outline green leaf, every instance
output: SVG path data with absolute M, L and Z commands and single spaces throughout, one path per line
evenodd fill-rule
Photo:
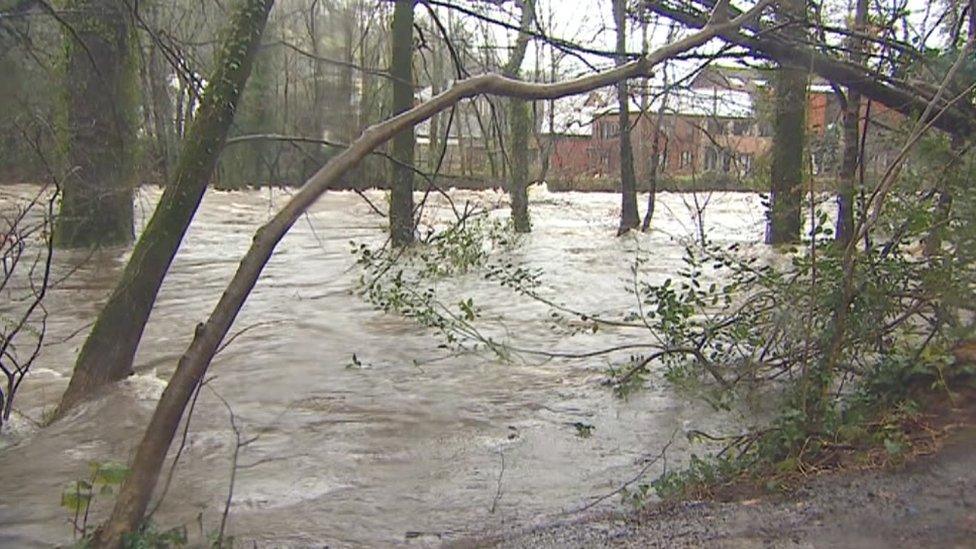
M 94 480 L 96 484 L 109 485 L 120 485 L 129 474 L 129 470 L 127 466 L 119 463 L 103 463 L 98 468 L 93 475 Z

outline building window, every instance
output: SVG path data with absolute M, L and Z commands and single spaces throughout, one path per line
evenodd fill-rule
M 753 160 L 753 155 L 749 154 L 741 154 L 739 157 L 739 162 L 738 169 L 739 173 L 743 174 L 747 174 L 751 173 Z
M 609 122 L 605 122 L 600 125 L 601 130 L 600 134 L 603 139 L 610 139 L 619 136 L 620 131 L 618 123 Z
M 722 125 L 718 120 L 711 119 L 707 121 L 706 128 L 707 133 L 713 136 L 721 135 L 723 130 Z
M 682 151 L 680 155 L 680 168 L 689 168 L 692 164 L 692 155 L 691 151 Z
M 748 135 L 751 123 L 751 122 L 747 120 L 737 120 L 732 122 L 732 134 L 738 136 Z
M 708 147 L 705 152 L 705 171 L 712 171 L 716 170 L 718 162 L 718 155 L 716 151 L 713 147 Z

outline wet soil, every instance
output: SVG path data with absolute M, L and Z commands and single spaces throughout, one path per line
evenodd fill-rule
M 976 547 L 976 426 L 966 420 L 967 425 L 956 430 L 948 439 L 940 451 L 897 468 L 839 472 L 817 476 L 789 494 L 749 497 L 726 502 L 685 502 L 660 504 L 634 514 L 595 515 L 512 535 L 482 545 L 505 547 L 837 547 L 849 548 L 928 547 Z

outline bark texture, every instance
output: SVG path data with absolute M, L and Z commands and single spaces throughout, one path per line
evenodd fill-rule
M 776 245 L 794 243 L 800 241 L 801 223 L 801 205 L 803 185 L 803 162 L 805 135 L 805 117 L 808 74 L 804 69 L 781 65 L 776 71 L 774 79 L 774 106 L 773 139 L 771 153 L 771 201 L 767 234 L 767 243 Z M 800 25 L 805 19 L 805 4 L 803 0 L 790 0 L 780 3 L 779 19 L 792 27 L 791 31 L 799 39 L 803 39 L 803 30 Z
M 528 210 L 528 198 L 527 191 L 530 180 L 529 171 L 529 140 L 532 129 L 530 106 L 528 102 L 519 98 L 511 98 L 508 103 L 509 149 L 510 168 L 509 173 L 509 190 L 511 202 L 512 218 L 516 232 L 527 233 L 531 231 L 531 222 Z M 513 50 L 504 70 L 505 77 L 519 78 L 529 39 L 528 33 L 534 20 L 535 0 L 525 0 L 522 4 L 520 31 Z
M 394 246 L 402 247 L 414 243 L 413 194 L 414 172 L 410 167 L 414 162 L 415 137 L 413 126 L 402 131 L 394 137 L 392 147 L 392 156 L 394 160 L 391 164 L 392 177 L 389 214 L 391 241 Z M 393 79 L 393 114 L 397 115 L 413 107 L 414 94 L 413 87 L 413 38 L 414 0 L 396 0 L 392 26 L 392 59 L 390 72 Z
M 139 88 L 138 71 L 135 57 L 136 43 L 128 10 L 123 0 L 67 0 L 64 6 L 70 30 L 64 30 L 65 53 L 65 109 L 61 139 L 70 171 L 64 182 L 62 202 L 56 227 L 56 245 L 66 248 L 82 248 L 129 244 L 133 238 L 133 189 L 135 181 Z
M 617 85 L 617 93 L 619 114 L 618 119 L 620 130 L 619 140 L 620 160 L 621 216 L 617 235 L 622 235 L 640 226 L 640 219 L 638 211 L 636 187 L 636 179 L 631 138 L 631 125 L 629 113 L 629 88 L 626 80 L 621 80 Z M 616 28 L 616 65 L 620 66 L 626 63 L 626 26 L 627 4 L 626 0 L 613 0 L 613 11 Z
M 858 178 L 858 171 L 861 164 L 860 155 L 860 113 L 862 96 L 858 90 L 849 87 L 846 94 L 843 115 L 843 152 L 841 170 L 839 175 L 838 212 L 835 237 L 839 244 L 846 245 L 854 234 L 854 201 Z M 857 0 L 852 28 L 855 33 L 863 33 L 866 27 L 868 8 L 868 0 Z M 864 40 L 855 36 L 850 41 L 850 61 L 854 64 L 860 64 L 863 59 L 862 51 L 864 47 Z
M 57 412 L 58 417 L 105 385 L 130 375 L 134 356 L 163 279 L 204 194 L 223 146 L 241 94 L 248 77 L 273 0 L 241 0 L 231 22 L 230 31 L 223 40 L 214 73 L 209 80 L 200 108 L 183 143 L 174 181 L 165 190 L 154 213 L 136 245 L 120 279 L 98 317 L 77 359 L 72 377 Z

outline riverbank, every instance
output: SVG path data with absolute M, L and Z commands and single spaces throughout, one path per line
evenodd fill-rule
M 971 400 L 963 407 L 950 407 L 936 419 L 944 436 L 935 437 L 935 443 L 904 465 L 867 469 L 848 468 L 803 479 L 786 493 L 758 495 L 747 489 L 728 491 L 722 497 L 728 500 L 663 502 L 633 513 L 612 513 L 588 516 L 474 543 L 460 543 L 459 546 L 532 547 L 833 547 L 973 547 L 976 534 L 976 408 Z
M 663 176 L 656 184 L 657 192 L 691 193 L 741 192 L 756 193 L 769 192 L 768 182 L 757 178 L 740 179 L 713 173 L 706 173 L 693 178 L 689 176 Z M 578 176 L 567 178 L 549 178 L 544 183 L 549 192 L 620 193 L 620 183 L 618 178 L 597 176 Z M 466 191 L 506 191 L 508 184 L 498 178 L 441 174 L 433 179 L 437 188 L 444 190 L 454 189 Z M 387 182 L 379 180 L 348 177 L 340 180 L 333 185 L 333 191 L 353 191 L 388 190 Z M 291 189 L 301 187 L 302 180 L 283 180 L 235 186 L 219 181 L 212 186 L 216 191 L 243 191 L 270 187 Z M 28 177 L 5 177 L 0 173 L 0 188 L 32 184 L 46 180 L 44 176 Z M 819 192 L 833 191 L 835 182 L 831 179 L 817 178 L 815 189 Z M 420 192 L 427 190 L 429 181 L 419 175 L 415 181 L 415 189 Z M 651 187 L 648 181 L 637 181 L 637 193 L 647 193 Z M 145 178 L 143 186 L 162 186 L 161 182 Z

